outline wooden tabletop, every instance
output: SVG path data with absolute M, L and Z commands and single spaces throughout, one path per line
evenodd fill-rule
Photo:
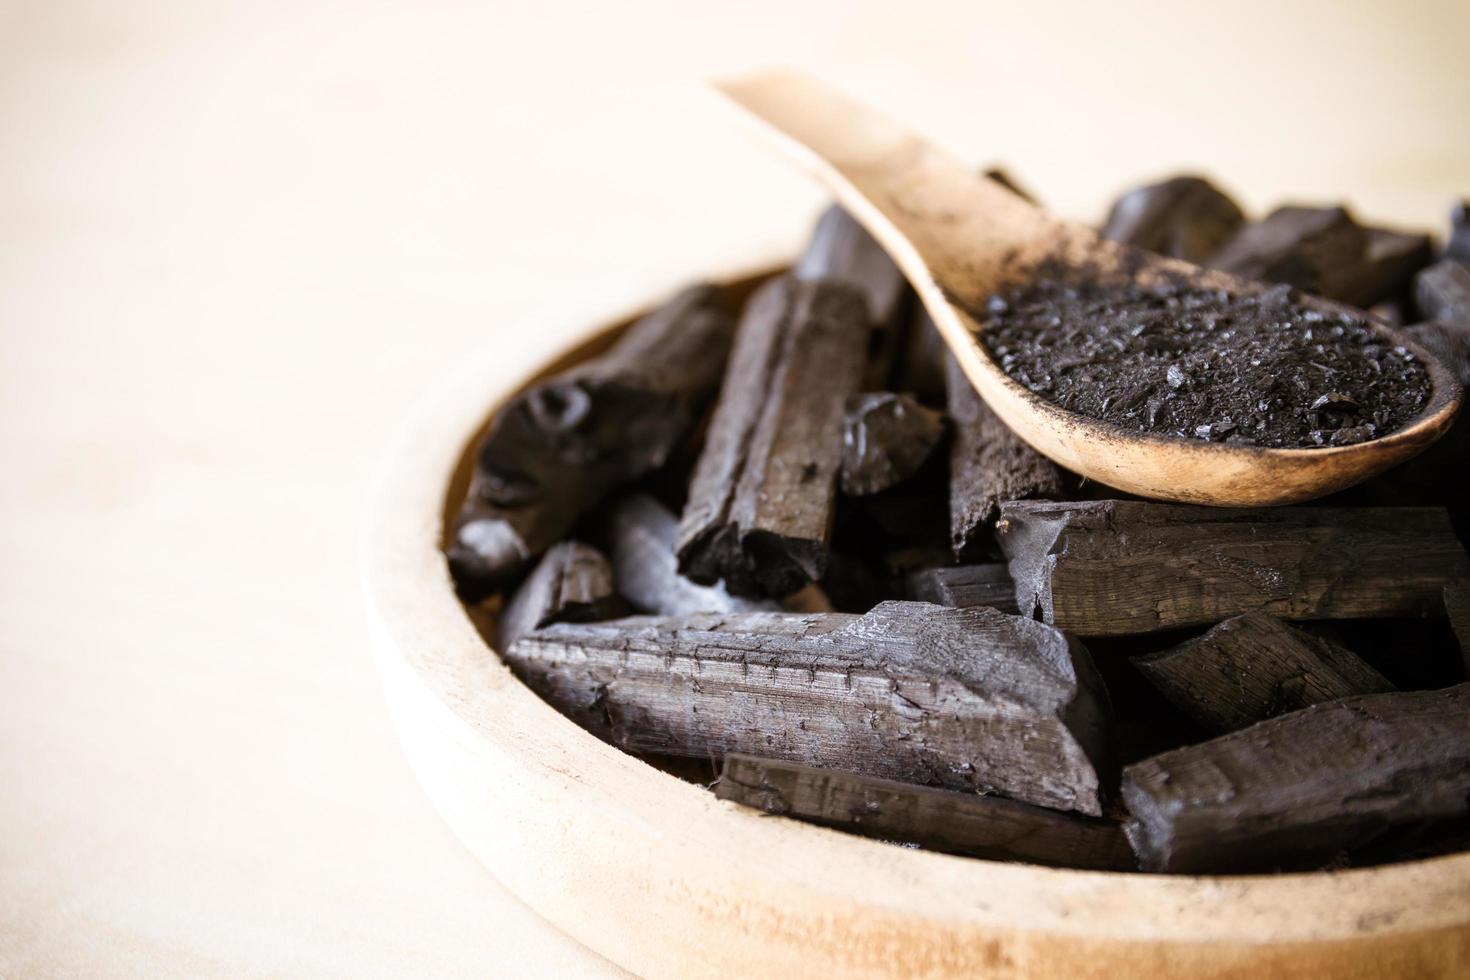
M 545 924 L 483 872 L 433 814 L 396 749 L 367 647 L 355 557 L 362 499 L 396 423 L 472 350 L 565 341 L 535 325 L 549 308 L 571 323 L 687 277 L 792 249 L 821 199 L 745 139 L 696 84 L 705 75 L 768 64 L 799 64 L 849 86 L 977 160 L 1002 162 L 1060 212 L 1091 219 L 1129 182 L 1203 164 L 1256 211 L 1282 198 L 1351 201 L 1366 218 L 1440 228 L 1450 199 L 1470 189 L 1470 72 L 1462 54 L 1470 8 L 1454 0 L 1370 11 L 1327 2 L 1134 9 L 1086 3 L 983 11 L 974 4 L 894 3 L 592 4 L 124 3 L 20 2 L 0 6 L 0 837 L 0 976 L 604 976 L 616 970 Z

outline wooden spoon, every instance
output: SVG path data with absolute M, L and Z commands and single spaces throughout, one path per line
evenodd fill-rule
M 916 288 L 948 346 L 983 399 L 1026 442 L 1065 467 L 1114 488 L 1158 499 L 1227 506 L 1290 504 L 1345 488 L 1411 458 L 1443 434 L 1452 422 L 1463 391 L 1458 379 L 1435 357 L 1359 310 L 1390 343 L 1411 349 L 1428 371 L 1432 393 L 1424 410 L 1403 427 L 1383 437 L 1347 446 L 1313 449 L 1283 449 L 1193 440 L 1130 430 L 1067 410 L 1043 399 L 1006 375 L 975 340 L 980 324 L 966 310 L 982 310 L 991 294 L 1019 281 L 1045 258 L 1127 272 L 1144 286 L 1165 275 L 1204 287 L 1251 296 L 1271 287 L 1100 239 L 1092 230 L 1055 219 L 899 123 L 810 78 L 780 71 L 719 82 L 715 87 L 752 117 L 785 155 L 815 177 L 884 245 Z M 1313 298 L 1307 302 L 1335 315 L 1345 306 Z

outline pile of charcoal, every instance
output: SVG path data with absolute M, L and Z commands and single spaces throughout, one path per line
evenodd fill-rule
M 476 452 L 473 480 L 445 547 L 458 588 L 474 620 L 513 671 L 551 705 L 597 736 L 740 804 L 881 839 L 958 854 L 1087 869 L 1225 873 L 1359 866 L 1470 848 L 1470 561 L 1470 421 L 1397 470 L 1310 506 L 1227 510 L 1134 500 L 1065 472 L 1017 438 L 975 395 L 890 258 L 841 210 L 826 211 L 796 266 L 754 288 L 694 286 L 631 326 L 604 352 L 526 389 L 501 408 Z M 1343 208 L 1283 207 L 1255 224 L 1210 183 L 1187 176 L 1133 191 L 1115 205 L 1103 233 L 1141 247 L 1354 304 L 1396 322 L 1470 383 L 1470 217 L 1459 206 L 1449 242 L 1362 226 Z

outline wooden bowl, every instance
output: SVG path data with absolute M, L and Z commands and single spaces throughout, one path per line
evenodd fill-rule
M 1470 854 L 1343 872 L 1243 877 L 1193 877 L 1071 871 L 947 856 L 864 839 L 737 807 L 604 744 L 557 713 L 514 678 L 477 632 L 454 593 L 440 548 L 444 526 L 467 485 L 470 449 L 494 409 L 530 381 L 607 345 L 630 317 L 587 326 L 584 342 L 547 363 L 500 350 L 471 366 L 402 434 L 379 481 L 364 540 L 365 579 L 372 635 L 385 692 L 405 752 L 435 807 L 480 861 L 518 896 L 570 935 L 635 973 L 651 976 L 1059 977 L 1462 977 L 1470 975 Z M 727 289 L 744 292 L 763 276 L 731 279 Z

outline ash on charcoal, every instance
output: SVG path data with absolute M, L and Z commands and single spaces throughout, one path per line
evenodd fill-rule
M 1121 276 L 1099 277 L 1087 269 L 1042 266 L 1031 281 L 993 297 L 982 314 L 981 344 L 1008 375 L 1041 397 L 1074 412 L 1134 430 L 1186 438 L 1288 448 L 1348 445 L 1385 435 L 1405 425 L 1425 407 L 1431 390 L 1427 372 L 1413 352 L 1395 345 L 1367 321 L 1348 310 L 1333 312 L 1308 305 L 1289 287 L 1281 286 L 1258 295 L 1239 295 L 1166 280 L 1147 288 Z

